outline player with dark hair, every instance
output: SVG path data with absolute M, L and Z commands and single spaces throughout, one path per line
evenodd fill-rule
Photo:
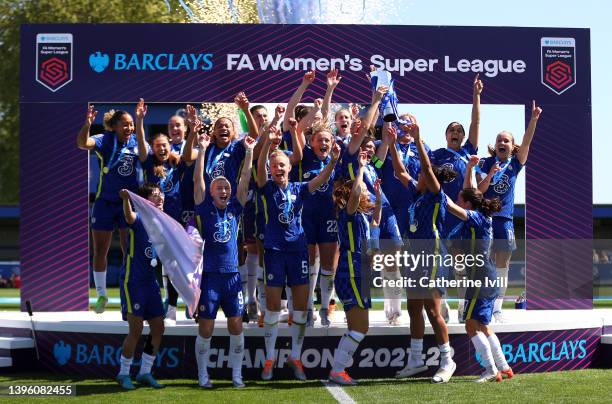
M 483 286 L 467 288 L 464 312 L 465 329 L 482 361 L 485 367 L 485 372 L 475 381 L 484 382 L 492 380 L 501 381 L 504 374 L 508 379 L 513 377 L 513 372 L 506 360 L 498 338 L 489 326 L 493 313 L 493 309 L 499 288 L 495 286 L 489 286 L 493 280 L 499 281 L 491 255 L 490 245 L 493 238 L 491 215 L 501 210 L 502 206 L 499 198 L 486 199 L 478 189 L 474 188 L 471 180 L 473 168 L 477 165 L 479 160 L 477 156 L 471 156 L 467 166 L 463 190 L 459 194 L 456 205 L 449 197 L 447 201 L 447 212 L 454 215 L 462 221 L 453 232 L 462 232 L 469 235 L 467 238 L 470 242 L 472 256 L 482 255 L 484 265 L 479 267 L 475 265 L 470 269 L 469 277 L 471 281 L 479 280 Z
M 86 120 L 77 137 L 77 146 L 81 149 L 95 152 L 100 162 L 100 176 L 96 197 L 91 214 L 91 224 L 93 243 L 93 276 L 98 298 L 94 309 L 96 313 L 103 313 L 108 302 L 106 286 L 107 255 L 111 244 L 113 231 L 116 225 L 119 229 L 121 246 L 124 258 L 127 253 L 127 247 L 125 241 L 127 237 L 127 226 L 122 210 L 122 203 L 117 193 L 122 189 L 127 189 L 135 192 L 138 187 L 138 144 L 134 131 L 134 123 L 131 115 L 125 111 L 119 110 L 110 110 L 104 116 L 104 123 L 105 133 L 93 136 L 89 135 L 90 129 L 95 119 L 97 113 L 93 105 L 89 105 L 86 116 Z
M 117 380 L 122 387 L 129 390 L 134 389 L 130 375 L 130 369 L 133 359 L 135 349 L 143 329 L 143 322 L 147 320 L 150 330 L 150 336 L 146 340 L 141 359 L 141 367 L 135 381 L 156 388 L 164 388 L 152 376 L 151 371 L 164 331 L 164 324 L 163 320 L 164 312 L 159 285 L 157 281 L 155 270 L 157 263 L 157 255 L 154 247 L 150 241 L 139 214 L 133 211 L 127 190 L 123 189 L 119 192 L 122 202 L 125 219 L 129 227 L 128 241 L 129 249 L 120 273 L 120 287 L 121 309 L 123 320 L 128 322 L 129 331 L 123 342 L 120 363 L 120 369 Z M 145 183 L 138 191 L 139 195 L 154 204 L 156 208 L 163 210 L 164 202 L 164 195 L 158 184 Z

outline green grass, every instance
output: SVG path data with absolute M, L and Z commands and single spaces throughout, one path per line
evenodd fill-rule
M 499 383 L 477 384 L 471 382 L 475 377 L 455 377 L 446 385 L 432 385 L 428 379 L 414 379 L 399 381 L 393 379 L 361 380 L 359 386 L 343 388 L 358 403 L 374 402 L 378 403 L 409 402 L 445 403 L 454 402 L 490 402 L 501 403 L 540 402 L 544 403 L 611 402 L 610 384 L 612 370 L 589 369 L 578 371 L 517 375 L 512 380 Z M 19 373 L 12 375 L 0 375 L 0 384 L 4 385 L 20 383 L 27 384 L 75 384 L 77 395 L 73 402 L 107 402 L 112 401 L 131 402 L 158 401 L 182 403 L 200 401 L 226 403 L 245 402 L 252 403 L 268 403 L 305 402 L 328 403 L 336 402 L 320 381 L 310 381 L 303 383 L 291 381 L 274 382 L 246 381 L 247 387 L 240 390 L 234 389 L 228 381 L 215 381 L 215 389 L 204 391 L 197 387 L 195 379 L 159 380 L 168 386 L 160 391 L 147 388 L 138 388 L 133 391 L 123 391 L 113 380 L 72 378 L 45 373 Z M 65 398 L 47 399 L 49 401 L 65 400 Z

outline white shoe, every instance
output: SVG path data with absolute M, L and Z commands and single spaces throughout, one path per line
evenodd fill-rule
M 475 380 L 475 382 L 480 383 L 484 383 L 492 381 L 501 381 L 502 377 L 501 372 L 497 371 L 490 370 L 486 370 L 479 378 Z
M 164 321 L 165 324 L 171 326 L 175 326 L 176 324 L 176 312 L 177 308 L 174 306 L 168 306 L 168 307 Z
M 497 311 L 499 312 L 494 312 L 493 315 L 495 323 L 504 324 L 502 323 L 507 323 L 507 320 L 503 315 L 501 311 Z
M 440 368 L 432 378 L 432 383 L 438 384 L 440 383 L 444 383 L 448 382 L 454 373 L 456 369 L 456 364 L 453 360 L 449 367 L 444 368 Z
M 395 377 L 399 379 L 400 378 L 405 378 L 413 376 L 426 371 L 428 370 L 428 366 L 424 365 L 425 364 L 418 366 L 414 367 L 410 367 L 410 364 L 408 364 L 401 370 L 397 371 Z
M 201 387 L 209 389 L 213 387 L 213 385 L 210 380 L 208 374 L 201 373 L 203 374 L 199 374 L 198 379 L 198 385 Z
M 401 312 L 392 312 L 387 315 L 387 318 L 390 325 L 395 326 L 399 326 L 401 323 L 400 319 L 401 315 Z
M 235 376 L 232 378 L 233 386 L 236 388 L 244 388 L 245 386 L 241 376 Z

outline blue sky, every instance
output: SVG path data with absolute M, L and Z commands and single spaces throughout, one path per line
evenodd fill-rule
M 477 0 L 462 1 L 440 0 L 367 0 L 363 2 L 356 0 L 322 1 L 336 6 L 330 19 L 324 18 L 319 22 L 376 24 L 435 25 L 504 26 L 591 28 L 591 52 L 593 139 L 593 197 L 596 204 L 612 204 L 612 189 L 606 164 L 607 150 L 612 150 L 612 137 L 608 136 L 605 118 L 611 107 L 612 84 L 605 74 L 612 64 L 612 53 L 609 48 L 609 43 L 612 38 L 612 25 L 610 21 L 612 2 L 604 0 L 584 0 L 579 2 L 563 0 L 540 0 L 536 1 L 516 0 L 506 2 Z M 481 146 L 494 140 L 492 135 L 503 129 L 510 130 L 520 139 L 524 130 L 521 126 L 522 112 L 509 106 L 507 110 L 483 107 Z M 469 125 L 469 111 L 453 109 L 442 106 L 419 112 L 421 125 L 435 115 L 439 125 L 444 126 L 453 119 L 463 122 L 465 126 Z M 517 203 L 524 203 L 524 186 L 517 188 Z M 423 133 L 441 133 L 433 123 L 431 130 Z M 435 135 L 427 137 L 429 142 L 436 143 Z M 367 4 L 364 13 L 361 4 Z

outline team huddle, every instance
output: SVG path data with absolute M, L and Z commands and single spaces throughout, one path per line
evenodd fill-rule
M 330 327 L 336 294 L 346 314 L 347 331 L 338 342 L 328 380 L 343 386 L 357 384 L 345 371 L 369 329 L 368 261 L 374 252 L 416 248 L 431 254 L 480 254 L 485 257 L 483 267 L 460 270 L 434 264 L 418 267 L 418 275 L 430 279 L 458 279 L 507 278 L 510 258 L 515 246 L 513 221 L 515 180 L 525 164 L 541 111 L 533 101 L 531 118 L 521 144 L 515 144 L 513 134 L 502 130 L 497 136 L 487 158 L 478 158 L 481 80 L 474 79 L 472 113 L 468 136 L 460 122 L 451 122 L 446 129 L 447 147 L 431 151 L 426 144 L 415 116 L 406 113 L 394 122 L 381 122 L 379 108 L 389 88 L 381 86 L 373 90 L 371 105 L 363 112 L 357 104 L 331 112 L 333 92 L 342 79 L 334 69 L 327 74 L 327 91 L 309 107 L 299 103 L 305 91 L 315 79 L 315 71 L 308 72 L 286 106 L 278 105 L 270 118 L 264 105 L 251 106 L 244 92 L 234 98 L 248 125 L 248 132 L 240 136 L 232 118 L 220 117 L 210 125 L 203 123 L 192 105 L 168 120 L 168 133 L 145 134 L 147 107 L 141 98 L 133 116 L 125 111 L 108 111 L 104 116 L 105 133 L 91 136 L 89 132 L 97 113 L 91 104 L 76 142 L 79 148 L 96 152 L 100 163 L 100 180 L 91 215 L 94 279 L 98 296 L 95 311 L 102 314 L 107 303 L 106 282 L 107 257 L 114 228 L 118 226 L 124 259 L 120 279 L 121 311 L 130 328 L 124 341 L 117 381 L 125 389 L 134 389 L 129 371 L 145 320 L 149 325 L 137 382 L 157 388 L 162 388 L 150 372 L 164 332 L 164 321 L 175 321 L 178 294 L 164 272 L 162 279 L 166 298 L 163 302 L 156 274 L 160 261 L 127 191 L 133 191 L 185 226 L 195 224 L 204 242 L 201 293 L 195 316 L 199 328 L 195 343 L 199 386 L 211 388 L 208 359 L 217 311 L 223 309 L 230 336 L 229 362 L 234 387 L 244 387 L 241 371 L 244 353 L 243 318 L 259 321 L 264 330 L 266 356 L 261 379 L 272 380 L 275 363 L 275 347 L 284 301 L 288 307 L 292 351 L 287 362 L 297 380 L 307 380 L 300 357 L 306 329 L 319 321 L 322 327 Z M 486 370 L 476 381 L 500 380 L 514 376 L 489 322 L 503 321 L 502 308 L 505 287 L 458 288 L 460 318 Z M 431 382 L 447 383 L 455 371 L 446 324 L 449 320 L 444 287 L 406 290 L 410 329 L 410 353 L 406 366 L 395 375 L 401 379 L 429 370 L 423 361 L 424 315 L 430 320 L 440 352 L 440 365 Z M 400 323 L 402 289 L 385 288 L 385 315 L 390 324 Z M 397 267 L 384 268 L 383 277 L 393 279 L 400 275 Z M 320 310 L 316 313 L 313 299 L 318 286 Z

